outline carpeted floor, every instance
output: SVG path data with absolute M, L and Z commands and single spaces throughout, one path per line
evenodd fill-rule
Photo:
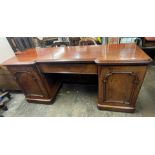
M 97 86 L 85 85 L 72 85 L 64 84 L 62 88 L 60 90 L 57 96 L 55 103 L 52 105 L 35 104 L 31 103 L 27 103 L 22 93 L 12 93 L 12 99 L 11 101 L 7 103 L 8 109 L 8 111 L 3 112 L 5 111 L 0 110 L 0 114 L 7 117 L 44 117 L 56 116 L 63 117 L 61 116 L 68 117 L 72 116 L 87 117 L 110 117 L 108 116 L 115 117 L 121 117 L 126 116 L 130 117 L 149 116 L 155 116 L 155 66 L 151 66 L 148 70 L 143 84 L 139 95 L 137 101 L 137 105 L 136 112 L 132 114 L 128 113 L 117 112 L 103 111 L 98 110 L 96 106 L 97 98 Z

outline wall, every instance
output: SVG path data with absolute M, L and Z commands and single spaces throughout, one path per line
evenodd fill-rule
M 0 37 L 0 63 L 4 62 L 4 61 L 13 56 L 14 56 L 14 52 L 8 42 L 6 38 L 4 37 Z

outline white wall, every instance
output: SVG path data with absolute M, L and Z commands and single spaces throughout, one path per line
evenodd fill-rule
M 8 42 L 6 38 L 4 37 L 0 37 L 0 63 L 4 62 L 6 60 L 11 57 L 15 55 L 14 52 Z

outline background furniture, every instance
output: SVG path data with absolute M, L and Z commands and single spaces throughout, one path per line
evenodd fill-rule
M 138 46 L 146 52 L 150 57 L 154 59 L 155 62 L 155 37 L 143 37 L 139 38 L 141 37 L 137 38 L 137 42 L 136 40 Z
M 35 47 L 50 47 L 54 42 L 55 41 L 59 40 L 58 39 L 58 37 L 45 37 L 41 38 L 37 37 L 33 37 L 33 40 Z
M 43 37 L 43 41 L 42 39 L 44 46 L 44 47 L 48 47 L 49 46 L 50 47 L 54 42 L 58 40 L 58 37 Z
M 15 52 L 18 51 L 22 51 L 29 48 L 38 47 L 47 47 L 54 46 L 53 43 L 58 42 L 69 42 L 69 46 L 73 46 L 84 45 L 88 45 L 99 44 L 97 45 L 104 44 L 112 44 L 127 43 L 131 43 L 135 42 L 136 38 L 130 37 L 7 37 L 8 41 L 10 44 L 10 45 Z M 85 44 L 84 42 L 85 40 Z M 86 42 L 87 40 L 87 44 Z
M 10 45 L 14 51 L 14 52 L 18 51 L 22 51 L 29 48 L 33 48 L 34 46 L 32 39 L 32 37 L 7 37 L 7 39 Z
M 22 90 L 28 102 L 38 103 L 49 104 L 54 100 L 57 93 L 66 75 L 84 75 L 95 76 L 97 81 L 98 87 L 98 100 L 97 107 L 102 110 L 109 110 L 127 112 L 134 112 L 136 104 L 136 100 L 145 76 L 148 64 L 152 61 L 139 47 L 134 44 L 111 44 L 113 45 L 101 46 L 95 46 L 61 47 L 62 48 L 54 47 L 49 49 L 47 48 L 41 48 L 36 51 L 36 49 L 30 49 L 26 51 L 21 54 L 11 58 L 4 63 L 12 74 L 16 79 Z
M 50 46 L 52 47 L 56 47 L 69 46 L 70 43 L 66 41 L 56 41 Z
M 57 41 L 58 39 L 58 37 L 41 37 L 43 38 L 35 37 L 7 37 L 7 39 L 10 45 L 16 54 L 17 51 L 22 51 L 30 48 L 39 47 L 47 47 L 52 45 L 54 41 Z
M 69 37 L 70 45 L 73 46 L 78 46 L 79 45 L 80 37 Z
M 82 38 L 79 42 L 80 47 L 81 46 L 88 45 L 97 45 L 97 44 L 94 39 L 90 38 Z

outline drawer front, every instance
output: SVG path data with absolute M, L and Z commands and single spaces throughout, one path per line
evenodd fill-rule
M 13 74 L 17 72 L 18 71 L 28 71 L 29 72 L 34 71 L 34 70 L 33 66 L 27 65 L 23 65 L 25 66 L 9 66 L 7 67 L 12 74 L 13 72 Z
M 38 66 L 41 72 L 46 73 L 62 73 L 77 74 L 97 74 L 97 68 L 96 64 L 77 64 L 69 63 L 55 64 L 45 63 L 42 63 L 38 64 Z

